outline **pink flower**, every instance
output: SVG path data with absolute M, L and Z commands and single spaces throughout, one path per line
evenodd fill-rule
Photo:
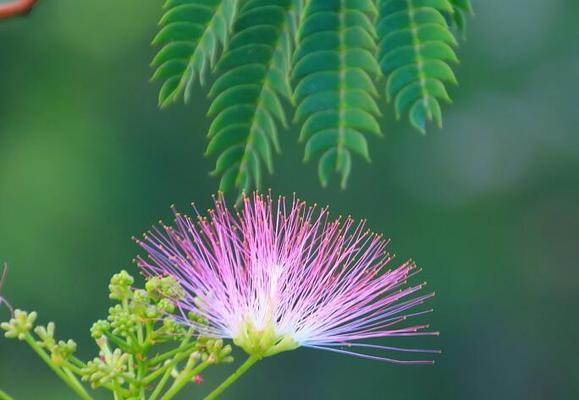
M 208 219 L 198 214 L 196 221 L 175 211 L 175 225 L 155 228 L 137 242 L 148 254 L 148 259 L 138 258 L 136 263 L 150 276 L 172 275 L 186 291 L 185 298 L 175 301 L 184 316 L 180 320 L 198 329 L 202 335 L 219 338 L 229 338 L 251 355 L 261 358 L 302 346 L 397 363 L 432 363 L 424 360 L 404 361 L 386 356 L 385 352 L 438 352 L 433 350 L 408 349 L 377 344 L 372 341 L 380 338 L 438 334 L 424 331 L 429 325 L 406 326 L 407 320 L 428 313 L 433 310 L 411 311 L 431 297 L 434 293 L 418 294 L 425 284 L 407 286 L 407 279 L 419 272 L 411 261 L 389 270 L 388 265 L 392 259 L 386 252 L 388 241 L 366 229 L 364 221 L 357 223 L 350 218 L 330 220 L 327 208 L 309 207 L 304 202 L 294 198 L 289 207 L 283 197 L 274 202 L 269 196 L 255 194 L 244 198 L 240 211 L 228 209 L 222 196 L 215 200 L 215 209 L 209 211 Z M 199 324 L 184 317 L 188 311 L 206 318 L 207 324 Z

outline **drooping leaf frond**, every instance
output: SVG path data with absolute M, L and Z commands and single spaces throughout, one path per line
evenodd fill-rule
M 453 7 L 454 12 L 448 15 L 448 19 L 452 25 L 456 28 L 460 36 L 464 37 L 466 33 L 466 26 L 467 16 L 473 14 L 473 8 L 470 0 L 449 0 Z
M 165 4 L 166 11 L 160 21 L 161 29 L 154 39 L 153 44 L 163 46 L 152 63 L 156 70 L 152 79 L 164 81 L 159 94 L 159 104 L 163 107 L 177 100 L 182 96 L 188 100 L 192 88 L 196 80 L 204 84 L 207 71 L 216 62 L 220 47 L 227 46 L 228 33 L 236 13 L 237 5 L 237 0 L 167 0 Z
M 291 56 L 293 48 L 292 34 L 299 9 L 299 2 L 291 0 L 247 0 L 240 8 L 238 17 L 235 22 L 231 41 L 216 69 L 220 76 L 211 88 L 210 95 L 213 100 L 209 113 L 214 117 L 209 133 L 210 141 L 206 155 L 219 155 L 213 175 L 221 176 L 220 190 L 225 191 L 235 186 L 242 191 L 260 187 L 263 163 L 271 173 L 273 169 L 273 150 L 279 150 L 277 127 L 277 123 L 287 127 L 286 117 L 280 97 L 290 99 L 291 91 L 288 80 Z
M 440 101 L 451 102 L 444 83 L 456 83 L 456 78 L 448 63 L 458 61 L 452 46 L 456 46 L 456 41 L 447 24 L 444 14 L 454 15 L 455 7 L 447 0 L 380 0 L 380 13 L 377 24 L 377 32 L 379 36 L 379 60 L 382 71 L 387 77 L 386 93 L 388 100 L 393 99 L 397 118 L 408 111 L 411 124 L 422 132 L 425 132 L 427 121 L 434 121 L 438 126 L 442 126 L 442 119 Z
M 369 161 L 367 134 L 380 136 L 378 95 L 385 93 L 388 101 L 392 101 L 397 118 L 407 115 L 412 125 L 423 133 L 429 121 L 442 126 L 441 103 L 450 101 L 446 85 L 457 83 L 451 64 L 457 61 L 454 49 L 459 36 L 464 34 L 466 16 L 472 14 L 471 0 L 166 0 L 160 31 L 153 42 L 162 47 L 152 63 L 156 69 L 154 78 L 163 82 L 159 97 L 161 107 L 189 97 L 196 82 L 204 83 L 210 72 L 217 75 L 209 94 L 212 101 L 209 113 L 213 118 L 206 155 L 217 157 L 214 175 L 220 177 L 220 190 L 225 191 L 234 188 L 244 191 L 260 187 L 264 168 L 272 173 L 274 153 L 279 151 L 277 127 L 287 126 L 285 106 L 295 106 L 294 121 L 300 124 L 299 140 L 305 144 L 305 160 L 318 159 L 318 173 L 322 185 L 326 186 L 334 172 L 339 176 L 342 188 L 346 186 L 352 167 L 354 153 Z M 385 77 L 385 90 L 376 90 L 375 82 Z
M 380 129 L 376 120 L 379 110 L 374 98 L 377 92 L 372 79 L 379 74 L 379 67 L 375 59 L 376 47 L 373 21 L 377 12 L 372 0 L 310 0 L 306 6 L 298 36 L 298 44 L 294 58 L 293 80 L 295 84 L 294 98 L 298 105 L 295 114 L 295 120 L 303 123 L 299 141 L 306 141 L 305 160 L 321 155 L 318 166 L 319 177 L 323 186 L 327 185 L 330 176 L 334 171 L 341 175 L 341 186 L 345 188 L 351 169 L 351 152 L 356 153 L 366 160 L 370 159 L 365 133 L 380 135 Z

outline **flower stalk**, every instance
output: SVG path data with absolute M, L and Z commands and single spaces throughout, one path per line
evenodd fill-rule
M 32 349 L 48 366 L 56 375 L 60 377 L 62 381 L 78 395 L 80 399 L 88 400 L 92 400 L 92 398 L 86 391 L 74 375 L 67 373 L 67 371 L 62 369 L 54 363 L 50 356 L 43 350 L 30 333 L 25 338 L 26 342 Z
M 212 362 L 206 361 L 200 364 L 195 368 L 193 368 L 194 363 L 189 363 L 183 371 L 179 375 L 167 392 L 160 400 L 169 400 L 173 398 L 183 387 L 191 381 L 194 376 L 200 373 L 208 367 Z
M 209 395 L 204 398 L 204 400 L 212 400 L 216 398 L 226 390 L 230 386 L 249 370 L 260 358 L 252 355 L 248 357 L 244 363 L 231 375 L 213 391 Z

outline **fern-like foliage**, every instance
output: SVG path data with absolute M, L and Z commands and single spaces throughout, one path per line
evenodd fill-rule
M 217 66 L 217 72 L 220 76 L 213 85 L 209 94 L 213 101 L 208 114 L 215 116 L 209 132 L 210 141 L 207 151 L 207 155 L 219 154 L 213 174 L 221 177 L 220 190 L 226 191 L 234 186 L 244 191 L 260 187 L 263 165 L 271 172 L 273 171 L 273 150 L 279 150 L 277 124 L 287 126 L 286 116 L 280 97 L 291 99 L 291 91 L 288 79 L 293 45 L 292 40 L 299 3 L 292 0 L 249 0 L 244 2 L 239 11 L 239 15 L 234 25 L 232 39 L 225 53 Z
M 341 186 L 345 188 L 351 169 L 351 153 L 356 153 L 366 160 L 370 159 L 365 133 L 380 135 L 380 129 L 376 119 L 379 109 L 374 98 L 378 94 L 373 81 L 379 74 L 379 67 L 375 59 L 376 47 L 373 21 L 378 11 L 371 0 L 311 0 L 306 7 L 299 35 L 298 47 L 294 59 L 293 79 L 295 83 L 295 99 L 298 104 L 295 115 L 295 121 L 303 123 L 299 139 L 305 142 L 305 160 L 321 155 L 318 166 L 319 177 L 323 186 L 327 185 L 331 172 L 338 172 L 341 176 Z
M 164 81 L 160 91 L 159 98 L 160 107 L 164 107 L 183 96 L 186 101 L 189 97 L 192 87 L 196 80 L 204 84 L 208 68 L 214 64 L 219 53 L 219 46 L 227 46 L 228 32 L 236 14 L 237 0 L 167 0 L 165 4 L 166 11 L 160 21 L 161 29 L 154 39 L 152 44 L 163 46 L 151 64 L 157 68 L 152 79 Z
M 386 88 L 387 99 L 393 99 L 397 118 L 408 111 L 411 124 L 421 131 L 425 131 L 427 121 L 433 121 L 439 126 L 443 125 L 439 100 L 451 102 L 443 82 L 456 83 L 456 77 L 447 62 L 458 62 L 452 47 L 456 45 L 456 40 L 447 24 L 443 13 L 454 14 L 453 5 L 447 0 L 381 0 L 380 5 L 380 14 L 377 26 L 378 33 L 381 38 L 379 45 L 379 56 L 381 69 L 388 77 Z
M 457 82 L 451 66 L 456 60 L 457 37 L 464 33 L 466 15 L 473 13 L 469 0 L 167 0 L 160 24 L 162 28 L 153 41 L 160 49 L 152 64 L 156 69 L 153 78 L 162 82 L 159 99 L 160 106 L 190 97 L 193 85 L 198 81 L 202 86 L 211 72 L 217 75 L 208 94 L 212 102 L 209 113 L 212 118 L 206 155 L 217 157 L 213 175 L 220 177 L 220 191 L 236 188 L 241 192 L 260 187 L 264 169 L 272 173 L 274 153 L 279 152 L 278 128 L 288 126 L 287 106 L 295 106 L 293 122 L 300 124 L 299 140 L 305 145 L 305 160 L 318 159 L 318 175 L 325 187 L 333 174 L 339 175 L 342 188 L 346 186 L 351 171 L 354 154 L 370 161 L 368 135 L 380 136 L 378 97 L 384 91 L 388 100 L 392 101 L 398 119 L 407 114 L 412 125 L 423 133 L 429 121 L 442 126 L 441 102 L 450 102 L 446 86 Z M 386 89 L 376 90 L 376 84 L 384 80 Z
M 454 12 L 447 15 L 449 22 L 456 27 L 460 36 L 464 37 L 466 33 L 466 28 L 467 16 L 473 15 L 473 8 L 470 0 L 450 0 L 451 5 L 452 4 Z

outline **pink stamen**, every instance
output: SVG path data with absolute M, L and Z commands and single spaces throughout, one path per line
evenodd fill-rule
M 289 207 L 283 197 L 276 200 L 256 193 L 244 198 L 240 210 L 229 210 L 222 195 L 215 198 L 215 207 L 206 218 L 199 215 L 193 219 L 176 211 L 173 226 L 158 225 L 136 242 L 146 251 L 148 258 L 138 257 L 135 262 L 148 275 L 171 275 L 179 281 L 188 295 L 177 302 L 182 315 L 178 321 L 192 326 L 205 336 L 231 339 L 245 322 L 250 321 L 256 328 L 271 326 L 280 337 L 289 335 L 302 346 L 393 363 L 416 364 L 433 363 L 427 360 L 407 361 L 361 353 L 354 350 L 366 350 L 420 353 L 439 353 L 435 350 L 407 349 L 365 342 L 377 338 L 435 335 L 439 333 L 426 331 L 428 325 L 405 325 L 408 320 L 423 316 L 433 310 L 407 312 L 429 301 L 433 293 L 422 293 L 424 284 L 408 285 L 407 281 L 421 271 L 411 261 L 394 268 L 388 267 L 393 258 L 385 251 L 389 241 L 367 230 L 364 221 L 357 223 L 351 218 L 331 220 L 327 208 L 311 207 L 294 197 Z M 190 321 L 185 317 L 190 310 L 208 321 L 207 325 L 201 325 Z

